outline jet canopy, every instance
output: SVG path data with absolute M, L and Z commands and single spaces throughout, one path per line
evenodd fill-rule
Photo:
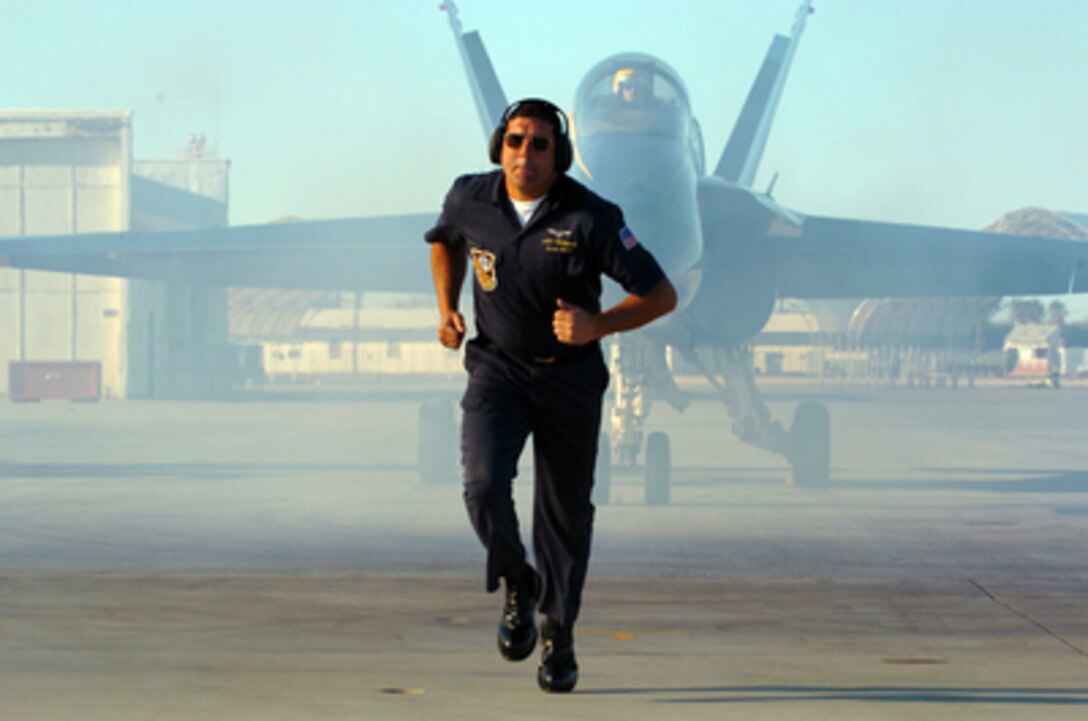
M 580 140 L 599 133 L 637 133 L 685 139 L 690 132 L 691 116 L 687 93 L 677 74 L 668 65 L 650 55 L 630 53 L 610 57 L 599 63 L 587 73 L 576 93 L 574 109 L 574 130 Z

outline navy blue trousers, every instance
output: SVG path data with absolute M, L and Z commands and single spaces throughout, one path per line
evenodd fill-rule
M 501 577 L 515 577 L 523 571 L 527 561 L 512 493 L 517 463 L 529 435 L 533 438 L 534 476 L 532 542 L 536 568 L 544 583 L 539 612 L 565 625 L 572 625 L 578 616 L 589 560 L 594 510 L 591 499 L 601 417 L 602 397 L 608 383 L 608 372 L 598 348 L 569 363 L 537 367 L 509 357 L 484 342 L 475 339 L 467 345 L 465 364 L 470 376 L 462 402 L 462 460 L 464 468 L 464 497 L 470 521 L 487 552 L 486 587 L 489 593 L 498 589 Z

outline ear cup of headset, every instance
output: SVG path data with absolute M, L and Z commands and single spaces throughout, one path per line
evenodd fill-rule
M 492 163 L 497 165 L 501 163 L 501 150 L 507 122 L 505 114 L 500 123 L 491 136 L 488 147 L 489 157 Z
M 502 145 L 506 127 L 511 117 L 518 107 L 526 102 L 536 102 L 542 104 L 555 114 L 560 133 L 556 139 L 555 156 L 555 164 L 557 172 L 564 173 L 570 168 L 573 158 L 573 149 L 567 130 L 566 118 L 558 107 L 548 101 L 537 99 L 527 99 L 514 102 L 505 109 L 495 130 L 492 134 L 488 146 L 489 158 L 493 164 L 501 164 Z
M 562 134 L 556 139 L 555 158 L 555 162 L 556 170 L 564 174 L 570 167 L 572 163 L 573 155 L 572 143 L 566 134 Z

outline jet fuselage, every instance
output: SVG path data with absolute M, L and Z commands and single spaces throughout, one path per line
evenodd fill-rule
M 683 284 L 703 255 L 703 243 L 697 206 L 696 186 L 703 165 L 702 146 L 698 126 L 691 114 L 686 90 L 676 73 L 660 60 L 644 54 L 627 53 L 610 57 L 591 68 L 578 88 L 572 114 L 571 133 L 576 152 L 571 175 L 622 208 L 629 226 L 641 242 L 651 251 L 670 277 Z

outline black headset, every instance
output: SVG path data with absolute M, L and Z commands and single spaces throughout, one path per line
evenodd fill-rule
M 490 139 L 488 148 L 490 160 L 496 164 L 500 164 L 503 141 L 508 123 L 520 107 L 529 104 L 538 105 L 555 116 L 555 125 L 560 130 L 555 140 L 555 168 L 560 173 L 564 173 L 570 168 L 573 158 L 573 149 L 569 136 L 566 118 L 561 109 L 547 100 L 536 98 L 526 98 L 512 103 L 504 111 L 497 126 Z

